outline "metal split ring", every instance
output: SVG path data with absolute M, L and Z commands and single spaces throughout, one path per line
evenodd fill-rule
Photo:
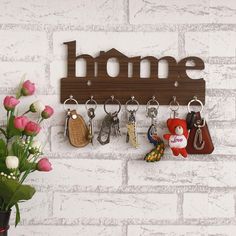
M 128 105 L 131 104 L 136 105 L 137 106 L 135 110 L 134 108 L 134 112 L 137 112 L 139 108 L 139 102 L 134 98 L 136 97 L 132 96 L 131 99 L 128 100 L 125 105 L 125 108 L 127 112 L 130 112 L 129 108 L 128 110 Z
M 117 111 L 113 112 L 116 114 L 118 114 L 120 112 L 121 108 L 121 104 L 119 100 L 117 99 L 112 95 L 112 96 L 105 101 L 104 106 L 104 110 L 108 115 L 109 113 L 106 108 L 106 105 L 111 102 L 111 103 L 115 103 L 119 106 Z
M 174 112 L 178 111 L 179 107 L 179 103 L 176 98 L 176 96 L 173 96 L 173 98 L 169 104 L 169 106 L 170 110 Z
M 201 113 L 202 112 L 204 107 L 202 102 L 200 102 L 202 101 L 196 98 L 198 97 L 194 96 L 192 100 L 189 101 L 188 106 L 188 112 L 191 113 L 191 108 L 190 110 L 191 103 L 196 102 L 200 104 L 201 108 L 199 112 Z
M 153 97 L 147 102 L 146 109 L 147 113 L 150 106 L 157 108 L 155 109 L 158 110 L 159 108 L 159 103 L 156 99 L 155 96 L 151 96 Z
M 93 96 L 91 96 L 90 99 L 87 100 L 85 104 L 85 107 L 87 111 L 89 108 L 89 106 L 93 107 L 94 111 L 95 111 L 97 107 L 97 103 Z
M 70 95 L 70 97 L 64 101 L 63 106 L 64 104 L 64 110 L 67 111 L 66 107 L 66 103 L 69 101 L 71 101 L 75 102 L 75 103 L 78 107 L 78 101 L 72 97 L 74 96 L 72 95 Z

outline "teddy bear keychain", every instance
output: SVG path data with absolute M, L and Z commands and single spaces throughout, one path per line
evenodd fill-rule
M 167 120 L 167 126 L 170 132 L 171 133 L 165 134 L 163 135 L 164 139 L 168 140 L 169 147 L 170 147 L 174 156 L 178 156 L 180 154 L 185 158 L 187 157 L 187 153 L 186 149 L 188 136 L 187 124 L 185 119 L 183 119 L 177 118 L 177 112 L 179 108 L 179 104 L 174 95 L 173 99 L 170 103 L 171 116 L 172 117 Z

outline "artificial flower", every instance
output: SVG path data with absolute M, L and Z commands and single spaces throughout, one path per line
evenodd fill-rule
M 30 109 L 29 110 L 34 113 L 38 112 L 36 113 L 42 113 L 44 111 L 45 107 L 43 103 L 39 100 L 35 102 L 30 105 Z
M 6 96 L 3 102 L 4 106 L 7 111 L 13 110 L 20 101 L 14 97 L 12 96 Z
M 6 160 L 5 162 L 8 169 L 17 169 L 19 165 L 19 161 L 18 157 L 14 156 L 8 156 L 7 155 Z
M 40 132 L 41 128 L 39 124 L 32 121 L 30 121 L 30 123 L 29 121 L 25 127 L 24 133 L 29 136 L 34 136 L 38 134 Z
M 33 95 L 35 91 L 35 84 L 28 80 L 24 82 L 22 86 L 21 91 L 22 95 L 26 96 Z
M 47 119 L 51 117 L 52 116 L 54 112 L 53 108 L 47 105 L 46 105 L 44 110 L 42 111 L 41 115 L 43 119 Z
M 27 117 L 25 116 L 18 116 L 20 117 L 15 117 L 14 120 L 14 127 L 18 130 L 22 132 L 25 128 L 27 124 L 29 121 Z
M 37 170 L 40 171 L 48 172 L 52 170 L 52 166 L 48 159 L 49 158 L 43 158 L 39 160 L 37 164 Z

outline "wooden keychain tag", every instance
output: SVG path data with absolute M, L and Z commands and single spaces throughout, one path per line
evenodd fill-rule
M 89 144 L 90 141 L 88 137 L 89 137 L 89 131 L 87 126 L 82 116 L 78 114 L 77 114 L 76 110 L 71 110 L 73 111 L 70 111 L 68 120 L 67 125 L 67 133 L 69 140 L 70 144 L 75 147 L 83 147 Z

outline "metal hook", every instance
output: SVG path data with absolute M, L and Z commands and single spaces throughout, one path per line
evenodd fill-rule
M 72 97 L 74 96 L 72 95 L 70 95 L 68 99 L 65 100 L 63 104 L 64 106 L 64 110 L 66 111 L 69 109 L 66 109 L 66 104 L 68 101 L 72 101 L 75 102 L 76 105 L 78 105 L 78 101 Z
M 134 111 L 135 112 L 137 112 L 139 108 L 139 103 L 135 98 L 134 96 L 131 96 L 131 99 L 128 100 L 125 105 L 125 108 L 127 112 L 131 112 L 131 110 L 128 110 L 128 104 L 133 102 L 136 103 L 137 107 Z
M 201 108 L 199 112 L 202 113 L 204 107 L 202 102 L 200 102 L 202 101 L 198 99 L 197 96 L 194 96 L 192 100 L 189 101 L 188 106 L 188 112 L 191 113 L 191 108 L 190 110 L 191 103 L 196 102 L 200 104 Z
M 88 106 L 89 103 L 94 104 L 94 111 L 95 111 L 97 107 L 97 103 L 95 99 L 94 101 L 94 96 L 92 95 L 91 94 L 90 99 L 87 100 L 85 104 L 85 107 L 87 111 L 89 109 Z

